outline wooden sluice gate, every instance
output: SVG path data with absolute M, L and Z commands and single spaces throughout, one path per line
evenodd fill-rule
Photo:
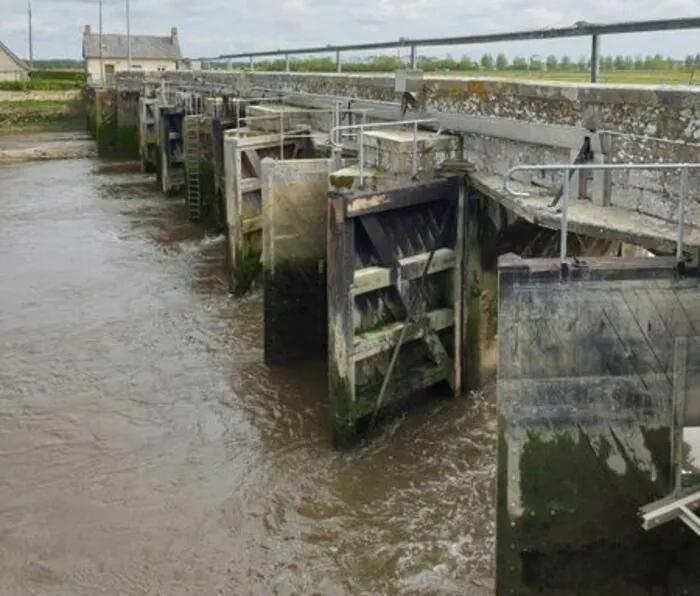
M 157 104 L 158 100 L 154 97 L 149 97 L 145 94 L 139 100 L 139 150 L 143 173 L 155 173 L 157 168 L 157 153 L 159 149 L 157 120 L 158 118 L 158 108 Z
M 566 234 L 569 193 L 568 176 L 564 178 L 559 259 L 526 259 L 510 253 L 499 258 L 498 458 L 496 564 L 496 594 L 700 594 L 700 518 L 692 509 L 700 507 L 700 479 L 689 461 L 683 430 L 700 425 L 700 271 L 691 258 L 698 244 L 684 245 L 683 220 L 679 214 L 676 257 L 569 257 Z M 669 164 L 647 164 L 638 168 L 664 168 Z M 568 170 L 587 166 L 542 166 Z M 612 164 L 606 167 L 623 169 L 630 164 Z

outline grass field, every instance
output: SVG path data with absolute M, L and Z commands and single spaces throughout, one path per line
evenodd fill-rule
M 598 82 L 611 84 L 676 85 L 700 85 L 700 72 L 695 73 L 678 71 L 618 71 L 600 73 Z M 586 72 L 562 71 L 510 71 L 477 71 L 426 73 L 424 75 L 437 74 L 445 76 L 490 77 L 520 80 L 542 80 L 562 82 L 578 82 L 583 83 L 590 82 L 590 73 Z

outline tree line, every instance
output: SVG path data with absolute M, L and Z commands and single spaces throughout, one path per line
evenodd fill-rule
M 510 59 L 503 53 L 495 55 L 487 53 L 476 59 L 468 56 L 457 58 L 420 56 L 419 67 L 425 71 L 543 71 L 567 72 L 589 71 L 591 67 L 590 57 L 581 57 L 575 60 L 570 57 L 551 55 L 544 57 L 536 54 L 529 57 L 517 56 Z M 601 56 L 600 67 L 602 71 L 680 71 L 700 68 L 700 53 L 682 58 L 665 57 L 660 54 L 643 56 L 607 55 Z M 408 67 L 409 63 L 404 57 L 382 55 L 363 60 L 342 59 L 342 71 L 347 72 L 388 72 Z M 336 69 L 335 61 L 332 57 L 304 58 L 290 58 L 290 70 L 309 72 L 331 72 Z M 286 71 L 287 63 L 285 57 L 273 60 L 256 61 L 254 65 L 255 70 L 268 71 Z M 232 64 L 233 68 L 249 69 L 249 62 L 237 62 Z M 228 68 L 227 64 L 218 64 L 211 67 Z

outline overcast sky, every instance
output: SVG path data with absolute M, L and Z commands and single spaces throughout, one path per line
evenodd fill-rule
M 317 45 L 378 41 L 403 37 L 438 37 L 570 25 L 579 20 L 602 22 L 700 16 L 700 0 L 492 0 L 131 0 L 132 33 L 167 35 L 173 25 L 179 26 L 182 52 L 187 57 L 201 57 L 241 51 Z M 32 0 L 35 58 L 79 58 L 81 54 L 81 36 L 84 25 L 89 23 L 98 30 L 98 0 Z M 601 52 L 614 54 L 659 53 L 681 57 L 700 52 L 700 30 L 652 34 L 603 37 Z M 429 53 L 478 56 L 485 52 L 525 56 L 555 54 L 576 57 L 588 53 L 588 42 L 583 39 L 559 40 L 434 49 Z M 28 56 L 27 27 L 27 0 L 0 0 L 2 7 L 0 22 L 0 39 L 22 57 Z M 125 32 L 125 0 L 104 0 L 104 32 Z

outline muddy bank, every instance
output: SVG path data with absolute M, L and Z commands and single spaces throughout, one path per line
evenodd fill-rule
M 96 156 L 96 146 L 87 133 L 74 132 L 70 133 L 29 133 L 20 134 L 16 132 L 12 134 L 0 135 L 0 163 L 31 161 L 39 161 L 59 159 L 74 159 L 92 157 Z

